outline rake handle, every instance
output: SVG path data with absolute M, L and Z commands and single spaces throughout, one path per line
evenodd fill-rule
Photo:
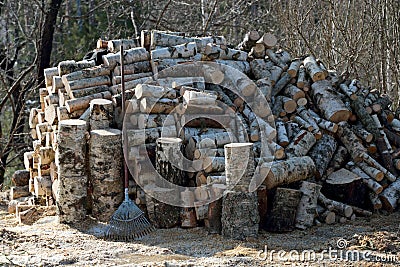
M 122 104 L 122 111 L 123 121 L 124 119 L 126 107 L 125 102 L 126 102 L 125 95 L 125 84 L 124 63 L 124 55 L 123 42 L 121 42 L 120 51 L 120 60 L 121 66 L 120 64 L 121 72 L 121 84 Z M 123 162 L 124 168 L 124 179 L 125 197 L 126 199 L 129 185 L 128 176 L 128 169 L 126 161 L 125 153 L 127 150 L 127 144 L 125 136 L 125 132 L 124 130 L 122 134 L 123 142 L 123 152 L 124 158 Z

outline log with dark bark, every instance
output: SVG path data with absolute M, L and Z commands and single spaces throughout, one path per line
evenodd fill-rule
M 245 192 L 225 191 L 223 196 L 222 205 L 222 214 L 221 218 L 222 226 L 222 235 L 225 237 L 242 240 L 251 237 L 257 237 L 258 235 L 259 222 L 258 203 L 257 196 L 256 192 Z
M 30 176 L 30 174 L 29 170 L 16 170 L 12 176 L 12 181 L 15 186 L 23 186 L 28 185 L 29 180 Z
M 358 138 L 354 133 L 347 122 L 341 122 L 340 124 L 339 122 L 339 127 L 338 134 L 340 139 L 347 149 L 347 150 L 350 154 L 352 158 L 355 162 L 360 162 L 362 159 L 362 154 L 366 153 L 366 150 Z
M 365 208 L 366 207 L 367 193 L 367 188 L 363 181 L 359 176 L 352 172 L 343 168 L 337 171 L 336 171 L 329 175 L 324 184 L 321 191 L 326 197 L 351 205 L 357 206 Z
M 156 151 L 156 167 L 157 173 L 161 175 L 166 181 L 162 181 L 162 183 L 157 185 L 161 187 L 165 187 L 168 186 L 168 182 L 177 185 L 183 186 L 187 185 L 183 171 L 182 172 L 183 166 L 183 156 L 181 151 L 182 149 L 182 139 L 178 138 L 158 138 L 156 142 L 157 146 Z
M 318 179 L 322 178 L 325 173 L 328 166 L 332 158 L 335 153 L 337 147 L 337 143 L 336 139 L 332 136 L 327 134 L 325 134 L 316 143 L 311 149 L 308 154 L 313 160 L 315 164 L 316 168 L 316 172 L 315 175 Z
M 277 188 L 275 195 L 273 199 L 272 209 L 268 215 L 267 222 L 267 230 L 274 232 L 286 232 L 294 230 L 297 210 L 302 195 L 301 191 L 292 189 L 284 188 Z

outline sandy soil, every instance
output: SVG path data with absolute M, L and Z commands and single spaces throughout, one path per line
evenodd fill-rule
M 400 266 L 400 238 L 399 234 L 400 218 L 399 212 L 388 215 L 375 215 L 371 218 L 359 218 L 355 221 L 346 224 L 324 225 L 305 231 L 296 230 L 290 233 L 281 234 L 261 232 L 258 239 L 243 241 L 229 240 L 217 235 L 208 235 L 205 229 L 200 227 L 193 229 L 159 229 L 140 240 L 129 242 L 115 242 L 99 238 L 105 226 L 88 218 L 83 224 L 71 226 L 57 224 L 55 215 L 43 218 L 33 225 L 18 225 L 13 216 L 6 213 L 5 205 L 0 207 L 0 266 L 160 266 L 295 266 Z M 299 254 L 305 250 L 312 250 L 316 252 L 316 258 L 308 257 L 298 260 L 294 251 L 291 259 L 287 254 L 292 250 L 296 250 Z M 368 249 L 367 260 L 359 261 L 354 253 L 360 253 Z M 323 250 L 338 249 L 337 245 L 345 247 L 336 254 L 329 254 Z M 344 256 L 349 251 L 353 253 L 353 260 L 349 259 Z M 267 253 L 264 252 L 267 245 Z M 386 258 L 386 262 L 380 261 Z

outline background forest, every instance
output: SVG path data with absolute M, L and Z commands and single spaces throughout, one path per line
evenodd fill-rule
M 388 94 L 397 104 L 400 80 L 400 0 L 362 0 L 358 1 L 346 0 L 277 0 L 273 1 L 259 0 L 121 0 L 114 1 L 102 0 L 0 0 L 0 178 L 0 185 L 4 182 L 5 177 L 21 163 L 21 156 L 31 144 L 26 124 L 29 109 L 38 105 L 38 89 L 43 86 L 43 69 L 55 65 L 61 60 L 72 59 L 78 60 L 95 47 L 97 39 L 113 39 L 134 37 L 140 34 L 141 30 L 154 29 L 186 32 L 190 35 L 224 35 L 233 46 L 237 45 L 248 30 L 255 30 L 274 33 L 278 38 L 279 46 L 291 52 L 293 56 L 312 54 L 321 59 L 329 68 L 361 80 L 363 84 L 376 88 L 382 93 Z

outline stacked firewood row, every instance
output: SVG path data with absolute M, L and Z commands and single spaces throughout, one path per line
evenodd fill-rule
M 396 172 L 400 167 L 400 118 L 391 108 L 391 99 L 375 90 L 364 87 L 360 81 L 350 79 L 327 69 L 323 62 L 311 55 L 294 58 L 287 51 L 278 48 L 277 39 L 270 33 L 261 35 L 255 31 L 250 31 L 236 48 L 228 45 L 223 37 L 188 37 L 181 33 L 154 31 L 142 31 L 140 48 L 131 40 L 100 41 L 92 59 L 80 61 L 62 61 L 57 67 L 45 69 L 46 87 L 40 90 L 40 107 L 31 110 L 29 124 L 34 142 L 34 151 L 25 154 L 25 167 L 29 174 L 27 192 L 51 202 L 51 198 L 57 201 L 59 214 L 65 214 L 63 207 L 74 202 L 80 211 L 74 209 L 72 217 L 63 217 L 65 222 L 74 222 L 90 211 L 96 218 L 107 221 L 122 199 L 121 157 L 121 129 L 125 134 L 130 149 L 126 152 L 128 162 L 136 182 L 130 180 L 130 194 L 157 227 L 192 227 L 204 223 L 211 233 L 219 233 L 236 238 L 255 235 L 254 230 L 257 225 L 272 231 L 287 231 L 296 228 L 304 229 L 315 224 L 341 222 L 368 215 L 382 208 L 391 211 L 396 208 L 400 187 Z M 246 183 L 232 183 L 238 176 L 236 170 L 241 161 L 231 157 L 233 148 L 229 147 L 233 143 L 249 144 L 250 152 L 243 153 L 253 160 L 254 170 L 248 170 Z M 127 109 L 122 111 L 120 56 L 119 47 L 122 43 L 124 47 L 125 81 Z M 221 64 L 220 69 L 214 68 L 204 76 L 198 74 L 202 67 L 197 62 Z M 72 187 L 61 180 L 81 185 L 79 194 L 66 196 L 62 192 Z M 164 189 L 165 182 L 196 188 L 192 190 Z M 254 194 L 247 192 L 251 177 L 262 184 Z M 186 207 L 181 209 L 159 199 L 175 198 Z M 165 151 L 169 151 L 182 161 L 172 164 L 165 159 Z M 68 147 L 78 137 L 73 164 L 69 161 L 73 153 Z M 156 179 L 155 170 L 167 181 Z M 232 91 L 232 85 L 239 90 Z

